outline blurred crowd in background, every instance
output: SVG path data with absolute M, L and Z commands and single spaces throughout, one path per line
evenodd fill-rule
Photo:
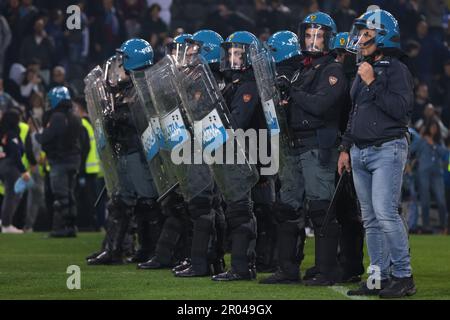
M 404 189 L 404 208 L 411 233 L 427 233 L 440 232 L 445 228 L 450 204 L 450 161 L 448 157 L 450 116 L 450 1 L 438 0 L 352 0 L 238 0 L 158 0 L 93 0 L 89 1 L 11 0 L 0 0 L 0 115 L 13 109 L 20 113 L 21 123 L 27 127 L 22 134 L 32 140 L 33 133 L 41 124 L 46 105 L 46 92 L 56 86 L 67 86 L 81 115 L 85 110 L 83 79 L 88 71 L 111 56 L 124 40 L 136 37 L 147 39 L 154 49 L 156 61 L 164 56 L 166 46 L 176 36 L 182 33 L 191 33 L 204 28 L 213 29 L 225 38 L 235 31 L 246 30 L 255 33 L 262 41 L 278 30 L 290 30 L 296 32 L 300 21 L 309 14 L 320 10 L 328 13 L 335 19 L 339 32 L 350 31 L 353 20 L 373 4 L 391 12 L 400 22 L 402 48 L 410 58 L 410 67 L 415 80 L 415 102 L 411 126 L 419 132 L 411 147 L 412 154 L 407 167 Z M 48 186 L 49 169 L 37 149 L 36 164 L 24 163 L 35 170 L 38 183 L 21 198 L 20 206 L 13 216 L 14 225 L 25 230 L 49 230 L 51 213 L 46 204 L 51 204 L 51 191 Z M 95 210 L 90 199 L 86 204 L 85 197 L 79 196 L 78 226 L 82 230 L 98 230 L 103 227 L 105 208 L 101 203 Z M 75 4 L 81 9 L 81 30 L 68 30 L 66 8 Z M 4 134 L 6 121 L 0 120 L 0 134 Z M 80 176 L 78 189 L 83 195 L 83 180 Z M 424 142 L 435 146 L 431 149 L 422 147 Z M 100 176 L 98 192 L 101 188 L 101 177 Z

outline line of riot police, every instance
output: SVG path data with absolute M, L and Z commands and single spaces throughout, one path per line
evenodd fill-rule
M 345 51 L 349 34 L 338 34 L 333 19 L 325 13 L 317 12 L 306 17 L 300 25 L 299 36 L 289 30 L 274 33 L 264 45 L 251 32 L 237 31 L 225 40 L 211 29 L 178 36 L 167 49 L 167 55 L 154 65 L 151 45 L 141 39 L 130 39 L 102 66 L 96 66 L 85 79 L 85 93 L 104 173 L 109 201 L 106 234 L 100 250 L 86 258 L 89 265 L 124 263 L 125 259 L 142 270 L 171 268 L 176 277 L 210 276 L 216 281 L 251 280 L 256 278 L 256 272 L 274 272 L 260 282 L 266 284 L 301 283 L 300 266 L 304 256 L 305 224 L 309 219 L 315 231 L 315 265 L 304 273 L 305 285 L 326 286 L 341 282 L 358 282 L 364 270 L 362 260 L 364 232 L 351 175 L 345 175 L 341 180 L 340 192 L 336 193 L 338 150 L 350 110 L 349 85 L 356 72 L 356 58 Z M 231 133 L 240 130 L 266 130 L 267 135 L 260 135 L 270 146 L 272 161 L 277 162 L 278 172 L 267 175 L 262 162 L 251 158 L 248 145 L 237 140 Z M 195 163 L 195 155 L 223 155 L 232 147 L 234 157 L 243 156 L 245 162 L 233 164 Z M 192 161 L 174 164 L 173 154 L 181 154 Z M 228 250 L 231 254 L 231 265 L 226 272 L 224 255 Z M 132 254 L 133 234 L 137 234 L 138 250 Z

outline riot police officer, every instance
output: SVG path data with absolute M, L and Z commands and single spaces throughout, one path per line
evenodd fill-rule
M 400 54 L 400 33 L 397 20 L 387 11 L 378 9 L 368 11 L 354 21 L 347 49 L 357 54 L 358 71 L 351 90 L 352 109 L 345 134 L 342 141 L 338 166 L 339 173 L 352 170 L 357 194 L 360 202 L 373 278 L 379 281 L 379 285 L 369 288 L 365 282 L 359 289 L 349 291 L 348 295 L 378 295 L 383 298 L 397 298 L 415 294 L 416 290 L 412 275 L 407 231 L 398 212 L 403 174 L 408 154 L 407 127 L 412 112 L 413 100 L 413 79 L 406 65 L 397 58 Z
M 182 195 L 177 191 L 173 191 L 163 200 L 161 206 L 163 214 L 165 218 L 161 231 L 160 236 L 157 242 L 154 254 L 149 260 L 138 264 L 137 268 L 143 270 L 162 269 L 176 267 L 175 271 L 182 270 L 190 266 L 190 261 L 185 258 L 188 257 L 191 246 L 191 235 L 192 227 L 187 214 L 187 207 Z M 166 46 L 166 54 L 170 55 L 177 56 L 187 39 L 193 36 L 190 34 L 181 34 L 173 39 L 171 43 Z
M 53 208 L 54 215 L 53 218 L 52 231 L 49 237 L 72 237 L 76 236 L 75 222 L 76 220 L 76 210 L 74 194 L 77 172 L 79 168 L 81 160 L 81 139 L 82 129 L 80 117 L 75 116 L 72 110 L 72 103 L 69 91 L 66 87 L 54 87 L 48 94 L 48 99 L 51 109 L 45 114 L 44 129 L 42 134 L 37 134 L 36 139 L 42 145 L 42 149 L 46 152 L 50 167 L 50 181 L 52 192 L 54 197 Z
M 267 129 L 253 72 L 251 68 L 250 47 L 260 45 L 258 39 L 251 33 L 244 31 L 238 31 L 228 37 L 221 47 L 221 71 L 232 71 L 231 84 L 223 92 L 236 129 Z M 241 199 L 237 201 L 227 202 L 225 214 L 231 240 L 231 269 L 227 272 L 214 276 L 212 280 L 219 281 L 250 280 L 256 278 L 255 261 L 256 229 L 256 220 L 253 209 L 253 204 L 250 192 L 242 195 Z M 239 184 L 239 180 L 234 183 Z
M 303 203 L 304 201 L 304 181 L 301 168 L 297 162 L 298 155 L 291 149 L 285 161 L 285 165 L 281 167 L 279 174 L 280 189 L 274 209 L 274 215 L 277 225 L 277 243 L 278 265 L 279 269 L 271 276 L 261 281 L 264 284 L 289 283 L 295 283 L 300 281 L 299 274 L 299 266 L 303 258 L 303 248 L 305 240 Z M 286 104 L 288 99 L 291 80 L 294 74 L 298 69 L 303 57 L 301 54 L 298 38 L 293 32 L 287 31 L 281 31 L 274 34 L 268 39 L 267 44 L 276 65 L 277 75 L 277 82 L 282 100 L 281 104 Z M 286 109 L 283 111 L 288 111 L 288 119 L 289 113 L 293 110 Z M 292 139 L 292 133 L 287 134 Z M 276 106 L 280 109 L 284 106 Z
M 159 208 L 156 202 L 158 196 L 142 150 L 141 142 L 135 120 L 132 115 L 131 108 L 139 101 L 128 74 L 131 70 L 151 65 L 153 61 L 153 50 L 146 40 L 138 39 L 132 39 L 124 42 L 107 70 L 109 86 L 111 90 L 114 110 L 106 115 L 107 131 L 113 142 L 118 161 L 118 172 L 120 184 L 120 189 L 117 194 L 113 195 L 108 207 L 109 213 L 106 240 L 107 245 L 104 251 L 97 256 L 88 260 L 89 265 L 119 263 L 123 262 L 124 254 L 122 248 L 125 237 L 130 227 L 132 217 L 136 217 L 138 239 L 140 248 L 128 262 L 144 262 L 153 254 L 156 241 L 159 235 L 158 227 L 159 213 Z
M 314 228 L 318 235 L 315 240 L 315 263 L 319 270 L 318 274 L 311 279 L 305 281 L 305 285 L 332 285 L 339 279 L 340 275 L 337 260 L 337 249 L 340 230 L 334 210 L 328 211 L 335 187 L 335 170 L 334 166 L 337 162 L 337 152 L 339 125 L 339 117 L 345 98 L 348 85 L 341 65 L 335 61 L 331 53 L 332 42 L 336 33 L 336 25 L 330 16 L 320 11 L 307 16 L 299 26 L 299 40 L 302 53 L 305 57 L 300 68 L 293 76 L 289 93 L 290 101 L 287 106 L 289 111 L 289 126 L 292 131 L 295 153 L 304 178 L 306 215 L 311 219 Z M 291 218 L 293 212 L 291 208 L 282 207 L 281 211 Z
M 220 206 L 220 202 L 221 196 L 216 186 L 212 184 L 188 202 L 188 212 L 193 224 L 192 237 L 192 243 L 189 263 L 183 263 L 173 269 L 175 276 L 180 277 L 194 277 L 220 273 L 223 272 L 224 264 L 223 260 L 224 250 L 224 238 L 225 234 L 224 225 L 224 216 Z M 223 39 L 220 35 L 211 30 L 200 30 L 184 40 L 185 45 L 179 47 L 176 57 L 177 62 L 184 72 L 189 73 L 190 64 L 198 54 L 204 58 L 210 67 L 216 79 L 223 81 L 219 71 L 220 49 Z

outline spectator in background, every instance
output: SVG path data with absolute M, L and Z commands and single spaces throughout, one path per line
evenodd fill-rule
M 65 39 L 67 46 L 67 52 L 66 56 L 67 60 L 65 65 L 70 79 L 83 79 L 85 75 L 87 64 L 87 60 L 90 50 L 89 44 L 90 40 L 90 33 L 88 17 L 85 12 L 85 3 L 81 0 L 78 4 L 81 12 L 81 30 L 66 30 L 64 33 Z
M 400 29 L 402 33 L 402 41 L 408 39 L 409 39 L 415 35 L 415 29 L 418 23 L 421 19 L 421 12 L 419 11 L 419 7 L 418 2 L 414 1 L 406 0 L 391 0 L 386 3 L 386 9 L 394 15 L 397 19 L 399 23 Z
M 425 83 L 419 83 L 415 91 L 415 98 L 413 110 L 411 120 L 412 124 L 414 124 L 423 117 L 425 108 L 426 105 L 430 103 L 428 85 Z
M 445 13 L 446 5 L 445 1 L 441 0 L 427 0 L 423 2 L 424 12 L 429 28 L 429 32 L 435 41 L 442 43 L 444 39 L 444 31 L 442 27 L 442 23 L 443 19 Z
M 4 82 L 5 89 L 14 99 L 20 103 L 21 103 L 21 98 L 20 87 L 22 84 L 24 80 L 26 72 L 26 68 L 22 65 L 18 63 L 16 63 L 11 66 L 9 73 L 9 77 L 8 80 Z
M 37 95 L 42 96 L 44 95 L 45 89 L 42 83 L 42 79 L 36 71 L 31 69 L 26 70 L 26 75 L 22 84 L 20 87 L 21 97 L 21 101 L 25 106 L 27 110 L 31 110 L 31 99 L 33 95 Z
M 24 228 L 24 232 L 32 232 L 38 213 L 41 208 L 45 208 L 44 181 L 44 167 L 46 163 L 45 155 L 42 151 L 41 145 L 37 141 L 35 136 L 36 136 L 38 130 L 35 126 L 41 123 L 40 118 L 34 117 L 32 122 L 31 117 L 28 123 L 30 130 L 25 141 L 25 152 L 30 168 L 30 173 L 34 183 L 32 187 L 28 190 L 26 206 L 26 214 Z M 33 96 L 39 98 L 43 103 L 43 99 L 37 96 Z M 35 104 L 37 100 L 33 99 L 34 104 Z M 37 107 L 34 106 L 33 110 Z
M 149 8 L 147 9 L 141 23 L 142 26 L 140 38 L 146 40 L 151 43 L 153 48 L 155 48 L 154 44 L 161 44 L 166 36 L 168 31 L 168 27 L 166 23 L 160 18 L 161 8 L 159 4 L 154 4 Z
M 12 108 L 14 107 L 18 107 L 18 103 L 7 93 L 4 90 L 4 83 L 2 78 L 0 78 L 0 112 L 3 113 L 7 110 Z
M 4 15 L 7 20 L 10 29 L 12 34 L 12 41 L 7 51 L 6 56 L 6 60 L 4 66 L 4 73 L 8 71 L 10 66 L 15 62 L 18 56 L 20 48 L 20 41 L 23 39 L 19 39 L 18 32 L 18 28 L 20 16 L 19 13 L 20 4 L 19 0 L 9 0 L 7 5 L 4 10 Z
M 114 5 L 114 0 L 103 0 L 103 7 L 99 17 L 95 19 L 95 22 L 92 28 L 93 48 L 95 51 L 95 55 L 96 63 L 102 63 L 112 55 L 115 53 L 116 48 L 120 47 L 121 42 L 124 38 L 124 32 L 123 23 Z
M 283 4 L 282 0 L 270 0 L 271 8 L 271 20 L 270 18 L 271 23 L 270 25 L 271 33 L 282 30 L 288 30 L 295 26 L 292 20 L 291 11 L 287 6 Z
M 344 32 L 349 31 L 352 27 L 354 21 L 357 16 L 356 12 L 351 8 L 351 0 L 339 0 L 337 7 L 335 11 L 332 16 L 333 16 L 335 22 L 338 30 Z
M 416 122 L 414 126 L 421 133 L 423 133 L 426 128 L 427 124 L 431 122 L 435 122 L 439 125 L 440 133 L 439 131 L 440 137 L 445 140 L 448 136 L 448 128 L 443 124 L 441 120 L 437 114 L 435 109 L 433 105 L 429 103 L 424 107 L 423 117 Z
M 258 32 L 259 34 L 260 30 L 262 30 L 266 28 L 271 28 L 271 11 L 268 5 L 266 0 L 255 0 L 255 28 Z M 271 30 L 274 31 L 276 30 Z
M 139 37 L 141 33 L 141 23 L 140 19 L 142 15 L 147 9 L 147 4 L 145 0 L 121 0 L 120 11 L 122 16 L 124 20 L 124 23 L 127 39 Z M 159 12 L 161 9 L 159 6 Z
M 222 1 L 221 3 L 217 5 L 215 10 L 210 14 L 206 20 L 204 29 L 205 28 L 214 30 L 221 35 L 224 39 L 234 32 L 240 30 L 244 30 L 252 32 L 255 32 L 255 23 L 242 12 L 236 12 L 231 10 L 226 3 L 226 1 Z
M 450 125 L 450 60 L 447 60 L 444 65 L 444 73 L 435 87 L 436 91 L 434 96 L 437 102 L 441 105 L 442 109 L 441 118 L 444 123 L 448 128 Z
M 443 232 L 446 225 L 447 209 L 445 198 L 445 191 L 442 167 L 443 161 L 448 159 L 448 148 L 444 146 L 438 122 L 434 120 L 429 120 L 425 126 L 422 135 L 415 134 L 410 148 L 410 152 L 415 155 L 418 160 L 418 176 L 420 199 L 422 211 L 422 233 L 431 233 L 429 217 L 430 201 L 430 190 L 433 194 L 438 206 L 440 221 L 440 226 Z
M 45 28 L 45 21 L 43 17 L 36 18 L 34 25 L 34 30 L 33 34 L 26 37 L 22 44 L 20 52 L 20 62 L 26 65 L 35 60 L 39 60 L 41 68 L 41 74 L 46 84 L 50 83 L 49 82 L 50 74 L 50 70 L 53 65 L 53 60 L 54 48 L 53 44 L 51 40 L 47 35 Z
M 76 96 L 77 94 L 74 89 L 66 80 L 66 71 L 64 67 L 60 66 L 57 66 L 53 68 L 52 73 L 52 79 L 50 84 L 48 88 L 50 90 L 55 87 L 63 86 L 67 87 L 69 91 L 71 96 Z
M 17 24 L 18 31 L 17 29 L 18 35 L 17 33 L 18 39 L 16 40 L 22 41 L 25 37 L 33 32 L 33 26 L 37 17 L 39 13 L 38 9 L 34 6 L 32 0 L 21 0 L 20 2 L 21 4 L 18 11 L 19 15 L 18 26 Z
M 45 29 L 48 36 L 51 39 L 54 46 L 53 61 L 58 64 L 62 64 L 67 58 L 67 45 L 65 35 L 65 23 L 66 21 L 65 16 L 61 10 L 53 10 L 50 16 L 50 19 L 46 25 Z
M 0 14 L 0 78 L 4 77 L 3 76 L 4 68 L 4 64 L 6 52 L 11 42 L 12 36 L 12 34 L 7 21 L 4 16 Z
M 12 224 L 14 215 L 22 197 L 14 192 L 14 186 L 18 178 L 21 177 L 26 181 L 30 181 L 30 176 L 23 165 L 21 158 L 24 150 L 24 148 L 19 135 L 20 131 L 19 126 L 20 116 L 18 111 L 13 108 L 4 113 L 0 122 L 0 177 L 5 187 L 5 192 L 1 209 L 2 233 L 13 233 L 18 234 L 24 232 L 18 229 Z

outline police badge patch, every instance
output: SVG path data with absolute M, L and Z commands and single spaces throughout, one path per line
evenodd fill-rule
M 329 77 L 329 82 L 331 86 L 334 86 L 338 81 L 338 79 L 336 77 L 332 76 Z

